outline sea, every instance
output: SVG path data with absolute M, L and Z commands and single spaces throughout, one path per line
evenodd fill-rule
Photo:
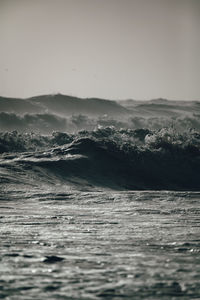
M 191 130 L 181 134 L 171 128 L 155 131 L 141 130 L 118 130 L 111 126 L 90 131 L 85 130 L 75 134 L 70 134 L 59 132 L 47 136 L 29 133 L 5 132 L 0 134 L 0 300 L 41 300 L 45 299 L 88 300 L 156 299 L 161 300 L 200 299 L 200 133 Z

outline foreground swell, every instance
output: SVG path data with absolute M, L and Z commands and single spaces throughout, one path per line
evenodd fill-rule
M 47 191 L 38 189 L 22 192 L 10 192 L 3 196 L 0 202 L 1 219 L 0 268 L 0 298 L 14 300 L 38 299 L 103 300 L 138 299 L 159 300 L 200 299 L 200 272 L 199 207 L 200 193 L 196 192 L 142 191 L 126 192 L 74 192 L 53 188 Z
M 106 187 L 116 189 L 164 189 L 187 190 L 196 190 L 200 189 L 199 175 L 200 173 L 200 133 L 192 131 L 182 134 L 178 134 L 172 129 L 164 129 L 153 132 L 145 129 L 133 130 L 118 130 L 110 128 L 100 128 L 91 132 L 83 131 L 75 135 L 70 135 L 63 133 L 55 133 L 51 136 L 20 135 L 15 132 L 8 134 L 2 134 L 0 142 L 1 156 L 0 166 L 1 168 L 1 181 L 8 184 L 16 183 L 37 184 L 66 184 L 86 187 L 88 188 L 92 186 L 101 187 Z

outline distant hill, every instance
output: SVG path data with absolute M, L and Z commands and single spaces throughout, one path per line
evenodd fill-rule
M 63 117 L 67 117 L 73 115 L 85 115 L 89 117 L 96 117 L 106 115 L 111 117 L 126 116 L 144 116 L 142 117 L 159 116 L 174 117 L 182 115 L 187 115 L 193 113 L 200 113 L 200 101 L 172 101 L 160 98 L 147 101 L 133 100 L 132 99 L 126 100 L 114 101 L 96 98 L 81 98 L 59 94 L 53 95 L 43 95 L 25 99 L 0 97 L 0 112 L 13 113 L 21 115 L 28 114 L 54 114 Z
M 188 128 L 193 128 L 200 131 L 200 102 L 196 101 L 171 101 L 164 99 L 154 99 L 149 101 L 129 100 L 114 101 L 95 98 L 88 98 L 84 99 L 60 94 L 54 95 L 43 95 L 25 99 L 0 97 L 0 131 L 4 131 L 33 132 L 45 134 L 50 134 L 54 131 L 75 132 L 82 130 L 92 130 L 100 126 L 114 126 L 119 129 L 124 128 L 134 129 L 147 128 L 152 130 L 170 126 L 176 127 L 179 130 L 184 130 Z
M 198 101 L 181 101 L 183 100 L 175 101 L 169 100 L 161 98 L 157 99 L 154 99 L 146 101 L 132 100 L 131 99 L 118 101 L 119 104 L 127 109 L 132 112 L 132 115 L 136 116 L 151 117 L 149 116 L 156 117 L 160 116 L 171 117 L 175 117 L 182 116 L 195 113 L 200 113 L 200 102 Z
M 0 112 L 10 112 L 19 114 L 30 113 L 39 113 L 41 112 L 41 108 L 36 102 L 35 104 L 30 102 L 29 99 L 12 98 L 0 97 Z
M 120 115 L 124 115 L 128 113 L 128 109 L 113 101 L 95 98 L 88 98 L 84 99 L 60 94 L 54 95 L 43 95 L 25 99 L 15 98 L 8 98 L 0 97 L 0 112 L 9 112 L 21 114 L 28 113 L 52 113 L 57 114 L 63 116 L 67 116 L 75 114 L 82 114 L 90 116 L 95 116 L 108 115 L 113 116 Z

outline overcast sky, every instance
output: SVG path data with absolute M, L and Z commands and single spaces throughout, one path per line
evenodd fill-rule
M 98 97 L 114 99 L 149 99 L 161 97 L 171 99 L 200 100 L 200 0 L 0 0 L 0 95 L 15 97 L 27 97 L 35 95 L 58 92 L 82 97 Z

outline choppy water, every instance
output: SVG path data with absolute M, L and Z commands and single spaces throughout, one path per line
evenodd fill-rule
M 200 299 L 200 221 L 199 210 L 200 192 L 139 191 L 117 192 L 107 190 L 101 191 L 81 192 L 70 189 L 61 189 L 55 186 L 20 190 L 9 188 L 1 192 L 0 213 L 0 298 L 8 300 L 53 299 L 153 299 Z
M 8 300 L 78 299 L 93 300 L 149 299 L 153 300 L 200 299 L 200 218 L 199 214 L 200 188 L 200 134 L 193 130 L 178 134 L 173 128 L 151 131 L 147 129 L 129 130 L 108 127 L 90 131 L 83 131 L 76 134 L 55 133 L 50 136 L 43 136 L 32 134 L 0 133 L 0 298 Z

